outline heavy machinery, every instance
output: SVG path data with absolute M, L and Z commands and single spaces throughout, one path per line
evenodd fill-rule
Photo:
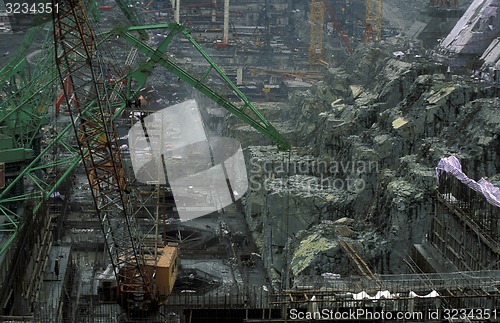
M 116 130 L 113 123 L 113 103 L 122 99 L 117 96 L 111 97 L 113 89 L 106 84 L 111 71 L 106 71 L 96 45 L 96 39 L 83 5 L 81 1 L 59 2 L 59 10 L 53 12 L 53 28 L 56 63 L 67 107 L 75 133 L 83 164 L 90 185 L 90 189 L 105 238 L 105 244 L 110 257 L 116 283 L 105 286 L 113 301 L 115 295 L 118 302 L 130 311 L 149 311 L 159 304 L 170 292 L 175 279 L 177 250 L 172 247 L 151 246 L 144 243 L 135 219 L 130 210 L 130 193 L 119 149 Z
M 116 150 L 113 122 L 122 111 L 135 102 L 139 91 L 155 67 L 162 66 L 247 123 L 283 147 L 287 146 L 286 141 L 253 106 L 191 37 L 185 28 L 177 24 L 168 24 L 151 27 L 122 27 L 101 35 L 96 35 L 88 22 L 92 6 L 90 1 L 60 2 L 62 10 L 54 17 L 54 30 L 45 36 L 40 49 L 30 53 L 34 41 L 43 37 L 43 30 L 52 29 L 49 24 L 36 26 L 26 32 L 24 41 L 17 53 L 12 54 L 0 72 L 0 124 L 2 151 L 0 158 L 6 170 L 0 174 L 6 185 L 0 190 L 0 269 L 3 274 L 0 282 L 1 314 L 22 314 L 30 311 L 30 305 L 25 301 L 35 299 L 52 242 L 60 238 L 55 231 L 61 232 L 62 218 L 46 208 L 47 202 L 65 190 L 83 155 L 101 218 L 109 249 L 112 253 L 112 272 L 119 268 L 120 286 L 124 292 L 120 296 L 122 303 L 131 307 L 153 307 L 163 301 L 172 285 L 167 283 L 162 287 L 146 277 L 156 277 L 163 255 L 171 255 L 169 263 L 174 264 L 175 253 L 170 253 L 163 248 L 163 241 L 157 241 L 145 241 L 147 234 L 142 235 L 133 230 L 135 219 L 126 213 L 129 207 L 135 191 L 126 185 L 119 155 Z M 181 69 L 165 52 L 177 34 L 192 44 L 194 52 L 198 52 L 207 62 L 208 69 L 198 76 Z M 110 65 L 102 64 L 102 57 L 96 49 L 102 42 L 119 35 L 133 46 L 125 64 L 129 69 L 111 71 Z M 64 102 L 72 110 L 73 123 L 55 127 L 50 122 L 54 117 L 52 105 L 64 106 Z M 161 44 L 155 48 L 144 42 L 146 31 L 155 28 L 170 32 Z M 208 85 L 208 80 L 213 77 L 218 78 L 223 87 L 230 90 L 230 100 Z M 118 298 L 118 285 L 103 280 L 102 291 L 111 297 L 105 299 Z M 140 50 L 148 59 L 132 68 L 132 63 Z M 123 234 L 111 235 L 118 227 L 127 229 Z M 77 129 L 79 146 L 75 147 L 74 125 Z M 18 257 L 27 251 L 34 257 Z M 55 84 L 59 78 L 62 85 L 58 90 Z M 233 104 L 234 99 L 240 99 L 241 105 Z M 130 265 L 130 270 L 120 269 Z M 57 72 L 55 57 L 57 52 Z
M 338 20 L 333 9 L 326 0 L 310 0 L 310 14 L 309 18 L 310 26 L 310 45 L 308 54 L 309 56 L 309 64 L 318 63 L 326 66 L 327 64 L 323 60 L 323 28 L 325 12 L 327 13 L 330 18 L 331 22 L 341 41 L 347 54 L 351 56 L 354 51 L 349 37 Z
M 352 55 L 353 51 L 354 51 L 350 41 L 349 37 L 338 20 L 333 9 L 328 3 L 326 0 L 323 0 L 324 7 L 325 7 L 327 12 L 330 17 L 332 23 L 341 41 L 342 42 L 346 52 L 348 55 Z
M 201 48 L 182 25 L 175 23 L 153 26 L 118 27 L 107 33 L 96 34 L 93 29 L 83 0 L 58 1 L 59 10 L 53 12 L 53 30 L 55 59 L 61 87 L 76 137 L 78 148 L 90 185 L 90 189 L 105 238 L 105 243 L 111 262 L 108 272 L 108 279 L 102 278 L 101 291 L 107 301 L 117 301 L 132 314 L 148 312 L 165 303 L 173 287 L 177 271 L 178 247 L 166 245 L 157 234 L 151 240 L 151 235 L 143 232 L 139 227 L 132 208 L 133 191 L 129 185 L 119 148 L 114 120 L 124 109 L 137 102 L 137 95 L 155 66 L 162 66 L 215 102 L 286 149 L 289 144 L 279 133 L 254 107 Z M 128 71 L 105 64 L 102 55 L 104 44 L 113 36 L 118 36 L 148 58 L 136 70 Z M 189 42 L 208 64 L 208 69 L 199 77 L 184 70 L 166 55 L 166 50 L 176 35 L 180 35 Z M 237 106 L 206 84 L 211 72 L 242 102 L 242 106 Z M 169 32 L 155 50 L 144 41 L 144 35 L 148 29 L 163 29 Z M 152 226 L 159 225 L 157 216 Z M 135 36 L 133 32 L 139 32 L 140 37 Z

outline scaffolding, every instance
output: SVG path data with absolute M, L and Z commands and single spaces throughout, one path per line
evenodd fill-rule
M 366 8 L 365 25 L 364 42 L 377 42 L 381 40 L 382 30 L 382 0 L 366 0 Z
M 496 309 L 500 307 L 500 269 L 489 271 L 464 271 L 448 273 L 403 274 L 397 275 L 373 275 L 379 283 L 374 285 L 372 278 L 364 276 L 354 276 L 337 278 L 318 276 L 304 276 L 297 278 L 293 288 L 277 292 L 268 289 L 264 286 L 243 286 L 237 283 L 223 283 L 207 290 L 179 290 L 170 296 L 169 301 L 159 309 L 158 317 L 195 322 L 217 322 L 226 319 L 244 322 L 267 322 L 273 320 L 277 321 L 289 319 L 291 310 L 318 310 L 327 309 L 337 311 L 345 311 L 351 309 L 362 309 L 368 311 L 399 311 L 428 313 L 432 311 L 448 309 Z M 54 318 L 55 312 L 47 307 L 34 306 L 37 310 L 31 318 L 44 322 L 93 322 L 97 319 L 101 322 L 115 322 L 124 312 L 115 304 L 101 304 L 95 296 L 79 297 L 79 304 L 67 304 L 69 310 L 62 321 Z M 156 322 L 158 318 L 152 318 L 140 322 Z M 79 285 L 72 281 L 67 287 Z M 67 295 L 75 295 L 70 290 Z M 77 273 L 70 277 L 79 277 Z M 71 302 L 75 302 L 75 298 L 71 297 Z
M 446 260 L 450 262 L 459 270 L 500 270 L 500 223 L 498 219 L 500 215 L 500 208 L 490 204 L 482 194 L 463 184 L 460 180 L 448 173 L 444 173 L 440 175 L 438 190 L 435 202 L 431 228 L 428 239 L 430 243 Z
M 325 8 L 322 0 L 310 0 L 310 12 L 309 16 L 310 30 L 310 44 L 308 54 L 309 60 L 309 64 L 315 64 L 323 59 L 323 34 L 324 16 Z

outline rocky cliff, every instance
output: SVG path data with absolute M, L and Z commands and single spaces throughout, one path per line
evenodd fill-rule
M 274 282 L 288 284 L 301 275 L 332 273 L 343 275 L 359 274 L 356 267 L 348 260 L 345 250 L 339 247 L 339 241 L 349 242 L 373 270 L 379 273 L 400 273 L 405 271 L 404 263 L 412 244 L 421 242 L 428 231 L 436 184 L 435 167 L 440 158 L 453 154 L 463 161 L 465 171 L 472 178 L 487 177 L 498 184 L 500 164 L 500 145 L 498 139 L 500 132 L 500 100 L 487 85 L 464 76 L 447 76 L 445 67 L 423 58 L 410 58 L 406 61 L 394 59 L 390 48 L 368 46 L 358 50 L 343 66 L 329 69 L 327 77 L 307 91 L 292 94 L 288 102 L 272 113 L 272 120 L 288 137 L 294 146 L 291 152 L 278 152 L 274 146 L 255 146 L 259 140 L 251 140 L 246 150 L 251 185 L 245 199 L 246 218 L 261 249 L 265 264 Z M 257 138 L 238 125 L 232 124 L 237 136 Z

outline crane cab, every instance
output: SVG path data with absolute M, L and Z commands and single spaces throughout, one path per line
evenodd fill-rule
M 172 292 L 178 273 L 178 246 L 175 244 L 169 244 L 160 250 L 158 259 L 155 264 L 152 258 L 151 261 L 146 261 L 147 271 L 152 279 L 150 280 L 155 287 L 158 299 L 160 303 L 165 300 Z
M 178 274 L 178 259 L 179 253 L 177 244 L 168 244 L 168 245 L 158 249 L 156 260 L 152 256 L 145 259 L 146 263 L 146 267 L 147 281 L 151 284 L 149 289 L 153 294 L 153 302 L 159 305 L 164 304 L 172 291 Z M 112 265 L 110 264 L 105 271 L 98 276 L 98 292 L 100 303 L 117 303 L 120 298 L 118 286 L 115 273 Z

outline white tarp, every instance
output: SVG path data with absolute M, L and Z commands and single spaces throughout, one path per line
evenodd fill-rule
M 399 297 L 401 295 L 397 294 L 393 294 L 388 291 L 389 290 L 385 290 L 383 291 L 379 291 L 374 295 L 376 296 L 370 296 L 366 291 L 362 291 L 358 293 L 354 294 L 352 294 L 353 299 L 356 300 L 364 300 L 368 299 L 372 300 L 389 299 L 395 299 Z M 409 292 L 409 298 L 435 298 L 440 296 L 440 295 L 437 291 L 433 290 L 429 294 L 423 295 L 419 295 L 412 291 Z

